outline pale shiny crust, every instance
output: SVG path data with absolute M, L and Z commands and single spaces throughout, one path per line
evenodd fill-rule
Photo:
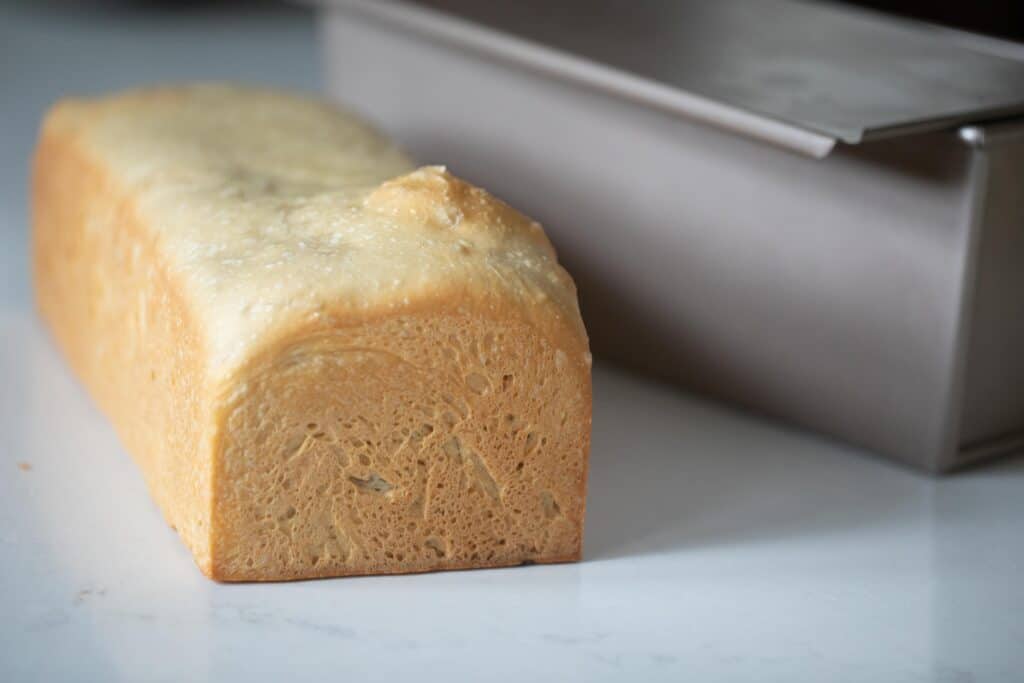
M 277 92 L 229 86 L 204 85 L 136 91 L 107 99 L 58 103 L 45 121 L 34 170 L 34 259 L 38 305 L 71 363 L 113 421 L 170 523 L 178 529 L 205 574 L 221 580 L 267 580 L 473 567 L 578 559 L 580 553 L 591 412 L 589 354 L 571 280 L 560 266 L 540 226 L 437 166 L 416 170 L 392 145 L 352 118 L 321 103 Z

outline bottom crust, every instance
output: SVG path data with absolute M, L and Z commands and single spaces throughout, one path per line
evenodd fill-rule
M 348 571 L 332 569 L 320 572 L 303 569 L 292 574 L 270 575 L 259 575 L 233 576 L 213 573 L 208 571 L 203 572 L 207 577 L 222 583 L 268 583 L 336 578 L 376 576 L 397 576 L 432 573 L 443 571 L 472 571 L 476 570 L 508 568 L 532 565 L 545 565 L 575 563 L 581 560 L 581 553 L 571 556 L 537 559 L 528 559 L 517 562 L 490 563 L 486 564 L 472 563 L 452 564 L 440 567 L 421 569 L 398 569 L 386 571 Z

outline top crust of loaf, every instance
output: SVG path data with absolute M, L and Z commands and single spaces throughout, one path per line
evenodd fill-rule
M 463 182 L 438 166 L 418 168 L 387 140 L 350 115 L 332 106 L 278 91 L 229 85 L 206 84 L 138 90 L 96 100 L 65 100 L 52 109 L 44 124 L 45 133 L 82 147 L 91 157 L 103 160 L 112 179 L 133 198 L 133 210 L 183 288 L 204 338 L 208 377 L 224 381 L 238 371 L 267 341 L 328 319 L 358 319 L 415 308 L 441 300 L 506 311 L 510 308 L 551 336 L 577 339 L 585 355 L 586 338 L 577 307 L 575 290 L 540 226 L 480 189 Z

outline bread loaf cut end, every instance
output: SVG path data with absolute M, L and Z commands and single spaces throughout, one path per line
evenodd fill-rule
M 247 368 L 244 389 L 226 403 L 214 495 L 212 575 L 224 579 L 260 579 L 418 571 L 574 560 L 580 556 L 586 462 L 575 456 L 587 448 L 587 435 L 577 427 L 590 421 L 583 373 L 568 371 L 565 354 L 518 321 L 464 312 L 427 309 L 347 327 L 297 333 Z

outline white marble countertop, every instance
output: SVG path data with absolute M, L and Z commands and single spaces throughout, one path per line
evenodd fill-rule
M 231 76 L 315 88 L 318 77 L 312 22 L 298 11 L 267 10 L 234 21 L 223 11 L 165 15 L 78 13 L 0 7 L 0 73 L 6 90 L 0 104 L 0 348 L 0 681 L 461 680 L 540 681 L 1012 681 L 1024 678 L 1024 457 L 1010 458 L 946 478 L 931 479 L 838 444 L 761 421 L 597 365 L 595 425 L 584 563 L 572 565 L 262 585 L 218 585 L 202 577 L 147 495 L 141 478 L 107 424 L 63 364 L 31 311 L 27 270 L 26 163 L 39 114 L 59 94 L 170 78 Z

